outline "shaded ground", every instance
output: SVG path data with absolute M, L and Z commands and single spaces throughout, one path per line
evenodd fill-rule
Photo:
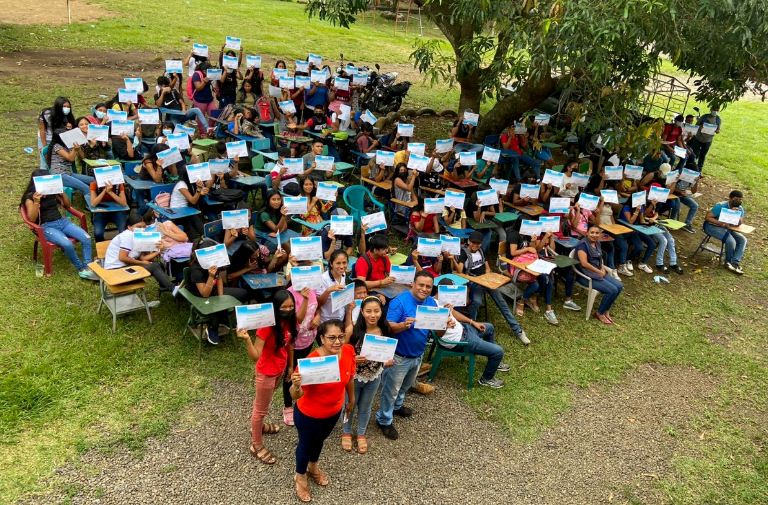
M 693 369 L 644 365 L 615 387 L 575 390 L 571 408 L 533 444 L 512 444 L 493 424 L 476 418 L 450 385 L 442 385 L 432 397 L 412 397 L 409 402 L 417 412 L 412 419 L 396 422 L 402 438 L 394 442 L 384 439 L 374 426 L 369 432 L 370 452 L 365 456 L 344 453 L 339 446 L 339 429 L 331 436 L 321 461 L 333 481 L 326 490 L 314 488 L 315 501 L 326 503 L 485 503 L 498 498 L 510 503 L 560 504 L 623 503 L 632 498 L 655 504 L 665 500 L 655 484 L 670 468 L 670 461 L 684 442 L 695 439 L 696 434 L 685 432 L 685 425 L 717 388 L 710 377 Z M 64 489 L 76 490 L 72 502 L 112 504 L 143 503 L 287 503 L 294 502 L 291 476 L 296 435 L 293 429 L 286 429 L 266 440 L 279 459 L 274 468 L 259 464 L 247 452 L 251 389 L 240 384 L 220 383 L 211 399 L 188 408 L 179 424 L 166 439 L 150 440 L 142 457 L 119 448 L 110 453 L 92 451 L 84 456 L 81 463 L 58 471 Z M 36 496 L 24 503 L 63 502 L 63 495 Z
M 114 15 L 99 5 L 92 5 L 80 0 L 60 0 L 32 2 L 19 2 L 11 0 L 0 0 L 0 23 L 19 24 L 27 25 L 38 24 L 60 25 L 68 23 L 67 6 L 69 2 L 72 22 L 92 21 Z

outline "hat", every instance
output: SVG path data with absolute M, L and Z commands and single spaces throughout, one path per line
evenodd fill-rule
M 483 235 L 482 232 L 476 230 L 471 233 L 468 239 L 470 242 L 481 243 L 482 243 L 483 239 Z
M 664 163 L 660 165 L 659 171 L 661 172 L 662 176 L 666 177 L 668 173 L 669 173 L 671 169 L 671 165 L 668 163 Z

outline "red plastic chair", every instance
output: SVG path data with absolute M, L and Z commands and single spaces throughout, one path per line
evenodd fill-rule
M 22 204 L 19 208 L 21 217 L 35 237 L 33 249 L 33 260 L 37 262 L 38 254 L 38 243 L 42 249 L 44 269 L 44 275 L 48 276 L 52 275 L 53 267 L 53 251 L 59 247 L 46 239 L 42 226 L 30 220 L 27 214 L 26 207 Z M 87 232 L 88 230 L 85 214 L 71 207 L 69 207 L 64 210 L 79 220 L 80 227 Z M 70 237 L 70 241 L 75 244 L 76 240 Z

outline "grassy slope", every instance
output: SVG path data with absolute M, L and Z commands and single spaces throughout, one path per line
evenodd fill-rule
M 60 87 L 48 82 L 32 83 L 16 76 L 0 76 L 0 111 L 6 124 L 13 119 L 28 127 L 0 129 L 0 163 L 5 175 L 7 198 L 0 211 L 0 226 L 4 230 L 0 258 L 7 271 L 0 295 L 0 315 L 5 324 L 0 336 L 0 428 L 4 450 L 0 459 L 0 502 L 8 502 L 38 487 L 40 480 L 80 450 L 122 442 L 138 448 L 145 436 L 163 433 L 179 408 L 208 393 L 209 381 L 223 378 L 248 382 L 251 369 L 238 346 L 229 345 L 207 350 L 199 361 L 196 343 L 179 335 L 186 313 L 169 302 L 159 309 L 154 326 L 137 316 L 121 317 L 117 332 L 111 335 L 106 316 L 93 313 L 98 293 L 69 274 L 71 269 L 59 253 L 56 258 L 56 275 L 50 279 L 36 279 L 29 257 L 31 242 L 27 231 L 20 225 L 13 207 L 36 160 L 22 153 L 23 146 L 34 145 L 34 113 L 58 94 L 70 95 L 75 103 L 92 103 L 103 89 Z M 765 362 L 768 294 L 759 272 L 765 264 L 765 245 L 753 240 L 747 265 L 751 275 L 735 284 L 726 272 L 705 270 L 664 287 L 638 281 L 631 282 L 616 310 L 621 324 L 610 331 L 559 310 L 563 322 L 557 331 L 528 316 L 523 320 L 536 345 L 526 350 L 502 336 L 513 369 L 503 391 L 474 390 L 465 397 L 481 413 L 497 419 L 517 439 L 531 439 L 568 407 L 571 386 L 618 380 L 640 362 L 693 365 L 709 372 L 722 383 L 720 398 L 690 428 L 707 434 L 703 442 L 686 445 L 686 456 L 677 460 L 678 474 L 661 484 L 675 502 L 759 503 L 766 486 L 765 425 L 754 421 L 767 408 L 768 378 Z M 316 22 L 306 23 L 300 6 L 279 2 L 260 2 L 250 38 L 243 31 L 214 28 L 226 26 L 220 4 L 203 4 L 200 17 L 206 21 L 195 40 L 221 40 L 225 34 L 240 34 L 258 52 L 298 58 L 309 48 L 333 56 L 341 46 L 348 58 L 404 63 L 410 50 L 408 38 L 391 38 L 391 28 L 358 26 L 348 33 Z M 41 47 L 140 49 L 161 48 L 186 51 L 189 20 L 170 16 L 154 26 L 152 16 L 141 16 L 141 32 L 125 16 L 97 23 L 95 29 L 86 24 L 66 28 L 14 27 L 0 31 L 2 49 Z M 711 153 L 706 173 L 746 189 L 749 215 L 766 217 L 768 186 L 759 169 L 768 157 L 765 104 L 743 100 L 723 112 L 724 129 Z M 416 87 L 411 102 L 434 107 L 455 106 L 455 92 Z M 253 16 L 253 2 L 227 2 L 227 16 Z M 288 22 L 297 29 L 272 35 L 264 27 Z M 706 336 L 727 335 L 729 348 L 709 343 Z M 449 365 L 440 378 L 464 376 L 458 365 Z M 129 0 L 119 4 L 131 12 L 140 2 Z M 302 45 L 293 43 L 301 30 Z M 116 2 L 102 2 L 114 11 Z

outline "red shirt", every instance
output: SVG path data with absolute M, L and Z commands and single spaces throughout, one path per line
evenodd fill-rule
M 666 124 L 664 127 L 662 137 L 665 141 L 670 142 L 676 144 L 678 139 L 682 133 L 682 128 L 677 126 L 674 124 Z
M 345 388 L 348 382 L 354 377 L 356 370 L 354 346 L 348 344 L 343 344 L 339 358 L 340 381 L 335 383 L 317 384 L 301 386 L 304 393 L 302 397 L 297 400 L 297 405 L 303 414 L 318 419 L 324 419 L 333 416 L 338 416 L 343 406 L 345 395 Z M 320 356 L 319 350 L 315 350 L 307 356 L 314 357 Z
M 256 333 L 256 337 L 265 342 L 261 355 L 255 366 L 257 373 L 271 377 L 274 377 L 282 374 L 286 367 L 288 355 L 287 346 L 290 341 L 291 336 L 288 328 L 284 329 L 283 336 L 285 345 L 276 350 L 275 347 L 275 339 L 277 327 L 259 328 Z
M 439 232 L 434 227 L 434 214 L 429 214 L 425 217 L 418 213 L 415 212 L 411 214 L 410 221 L 411 227 L 415 230 L 415 225 L 421 221 L 421 220 L 425 220 L 422 230 L 417 233 L 432 234 Z
M 507 149 L 515 151 L 517 154 L 522 155 L 522 150 L 519 145 L 517 135 L 511 135 L 511 140 L 508 134 L 505 133 L 501 135 L 500 140 L 503 149 Z M 507 146 L 507 142 L 511 143 Z
M 372 268 L 369 273 L 368 262 L 362 257 L 357 260 L 355 264 L 355 277 L 362 278 L 368 281 L 373 281 L 382 280 L 388 277 L 391 265 L 388 257 L 386 256 L 377 259 L 372 256 L 370 252 L 366 252 L 366 255 L 370 261 Z
M 89 189 L 97 193 L 101 190 L 98 187 L 97 182 L 94 181 L 89 184 Z M 121 184 L 116 187 L 113 187 L 113 191 L 114 191 L 118 194 L 123 194 L 124 190 L 124 186 L 125 185 Z M 104 202 L 113 202 L 114 200 L 112 196 L 108 194 L 105 194 L 101 201 Z

